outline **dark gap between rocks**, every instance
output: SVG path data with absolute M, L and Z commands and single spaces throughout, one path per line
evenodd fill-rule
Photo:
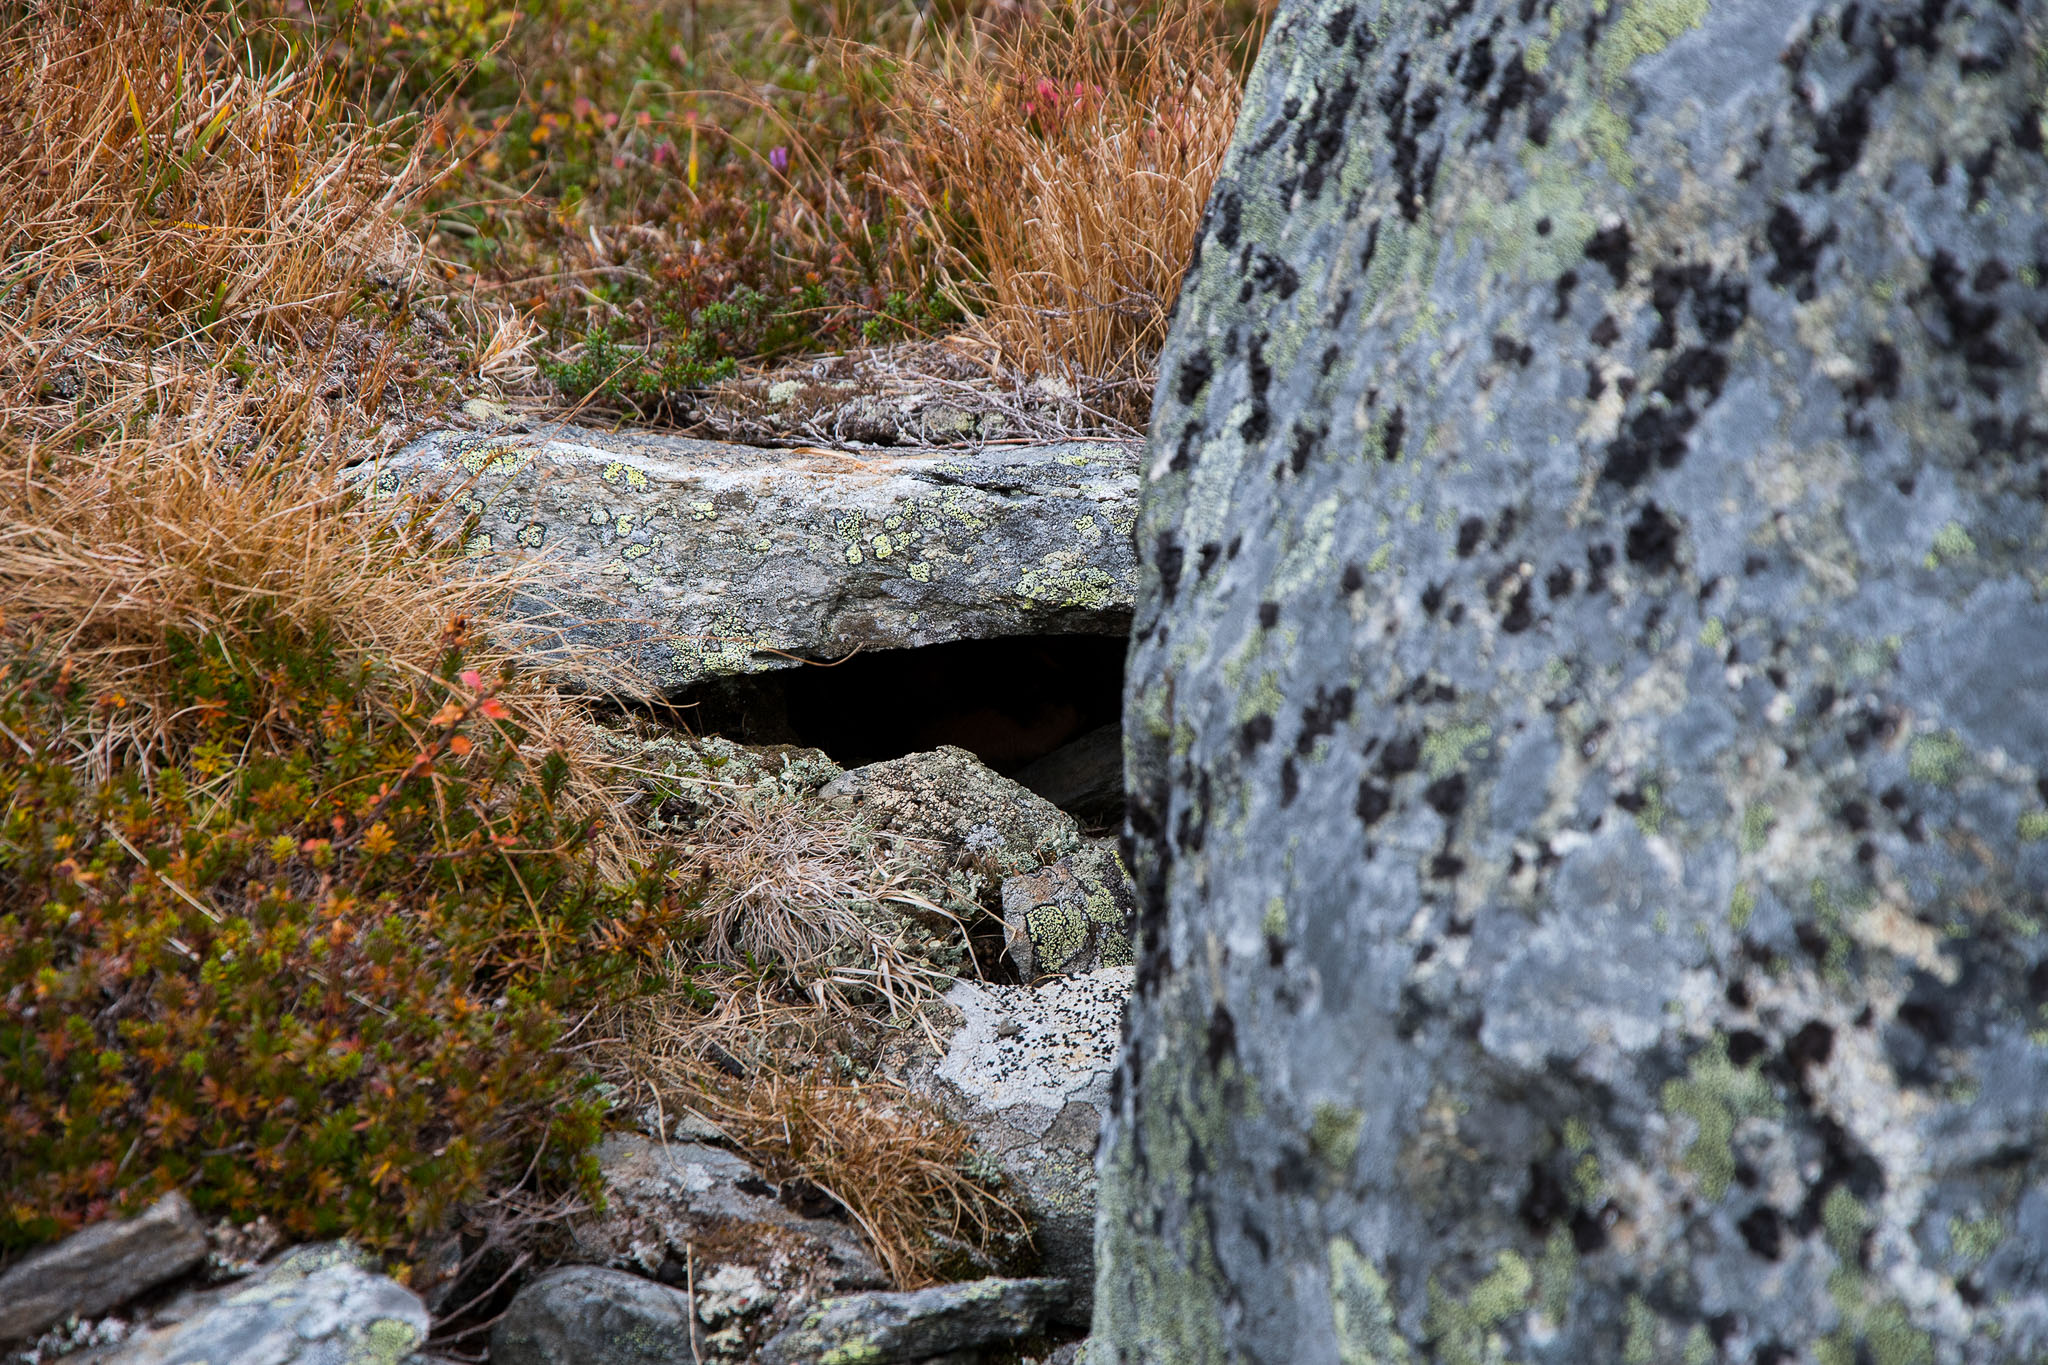
M 919 648 L 862 653 L 832 667 L 806 666 L 705 682 L 673 699 L 690 729 L 748 744 L 796 744 L 817 748 L 849 768 L 951 744 L 971 751 L 990 766 L 1065 808 L 1092 832 L 1119 827 L 1122 817 L 1120 712 L 1126 644 L 1119 636 L 1059 635 L 961 641 Z

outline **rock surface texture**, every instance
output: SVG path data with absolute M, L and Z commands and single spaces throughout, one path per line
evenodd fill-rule
M 693 1339 L 691 1298 L 687 1293 L 619 1271 L 577 1265 L 550 1271 L 523 1287 L 491 1332 L 491 1360 L 498 1365 L 669 1365 L 694 1358 L 701 1350 Z
M 69 1317 L 91 1318 L 153 1287 L 186 1273 L 206 1257 L 208 1244 L 203 1226 L 185 1196 L 172 1192 L 134 1218 L 101 1221 L 19 1261 L 0 1276 L 0 1342 L 29 1337 Z
M 1054 1306 L 1055 1321 L 1085 1326 L 1091 1301 L 1097 1182 L 1093 1163 L 1132 969 L 1111 967 L 1026 987 L 960 981 L 944 997 L 962 1016 L 941 1057 L 909 1074 L 911 1085 L 934 1098 L 945 1112 L 970 1126 L 977 1148 L 1003 1172 L 1032 1226 L 1041 1272 L 1065 1280 L 1071 1291 Z
M 551 585 L 526 603 L 546 634 L 611 651 L 671 694 L 708 678 L 790 667 L 800 658 L 834 660 L 859 649 L 882 650 L 1015 635 L 1123 634 L 1131 614 L 1137 450 L 1131 445 L 1097 442 L 900 453 L 760 449 L 653 435 L 552 427 L 524 434 L 435 433 L 367 473 L 377 496 L 423 493 L 463 521 L 470 553 L 548 556 Z
M 1131 937 L 1135 924 L 1135 905 L 1127 872 L 1107 840 L 1093 843 L 1034 872 L 1012 875 L 1003 881 L 1001 891 L 1006 950 L 1021 977 L 1028 982 L 1050 975 L 1086 973 L 1100 967 L 1128 967 L 1134 962 Z
M 89 1357 L 101 1365 L 341 1365 L 396 1365 L 411 1358 L 426 1338 L 430 1317 L 418 1296 L 395 1281 L 373 1272 L 369 1259 L 345 1244 L 324 1244 L 294 1248 L 251 1279 L 205 1296 L 178 1324 L 130 1340 L 108 1354 Z
M 931 1360 L 1026 1338 L 1042 1330 L 1049 1309 L 1066 1295 L 1066 1286 L 1057 1280 L 993 1278 L 914 1291 L 869 1293 L 828 1300 L 770 1341 L 759 1355 L 761 1365 L 890 1365 Z
M 1408 4 L 1285 0 L 1258 63 L 1161 364 L 1139 541 L 1144 562 L 1125 717 L 1141 944 L 1129 1039 L 1105 1146 L 1094 1361 L 1994 1362 L 2048 1355 L 2048 489 L 2048 177 L 2041 96 L 2048 9 L 2038 0 L 1839 4 L 1800 0 L 1487 0 Z

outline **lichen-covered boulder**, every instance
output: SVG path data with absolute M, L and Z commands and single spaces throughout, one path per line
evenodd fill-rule
M 993 771 L 970 752 L 950 745 L 848 770 L 820 787 L 819 798 L 857 813 L 869 826 L 926 846 L 935 865 L 971 868 L 994 878 L 1037 869 L 1081 848 L 1081 840 L 1074 819 L 1045 799 Z
M 1039 870 L 1007 877 L 1000 887 L 1006 951 L 1023 980 L 1029 982 L 1048 975 L 1085 973 L 1104 966 L 1132 966 L 1136 907 L 1127 871 L 1114 850 L 1106 842 L 1092 843 Z
M 0 1278 L 0 1341 L 24 1339 L 68 1318 L 91 1318 L 153 1287 L 184 1274 L 204 1260 L 209 1249 L 205 1229 L 186 1197 L 173 1191 L 132 1218 L 103 1220 L 14 1262 Z
M 672 694 L 708 678 L 771 670 L 873 650 L 1019 635 L 1124 633 L 1131 611 L 1137 451 L 1131 445 L 1097 442 L 895 453 L 753 448 L 640 433 L 609 433 L 559 426 L 493 435 L 444 430 L 423 438 L 361 476 L 379 501 L 410 495 L 440 507 L 477 556 L 546 556 L 549 573 L 521 603 L 536 629 L 535 648 L 561 643 L 604 651 L 656 688 Z
M 1142 582 L 1125 716 L 1141 953 L 1118 1097 L 1105 1138 L 1095 1358 L 1128 1362 L 1987 1362 L 2048 1354 L 2048 781 L 2048 202 L 2041 0 L 1822 3 L 1817 0 L 1285 0 L 1258 63 L 1161 363 L 1141 526 Z
M 668 1365 L 702 1356 L 692 1323 L 693 1303 L 687 1289 L 673 1288 L 615 1270 L 589 1266 L 571 1266 L 551 1270 L 523 1286 L 493 1328 L 490 1341 L 491 1359 L 499 1365 Z

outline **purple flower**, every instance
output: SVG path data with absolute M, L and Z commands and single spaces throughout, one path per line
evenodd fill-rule
M 789 161 L 789 153 L 787 147 L 778 145 L 769 150 L 768 159 L 771 166 L 778 174 L 786 172 Z

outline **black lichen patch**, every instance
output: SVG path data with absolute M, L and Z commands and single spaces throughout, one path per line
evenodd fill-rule
M 1597 230 L 1585 247 L 1585 255 L 1608 269 L 1616 288 L 1627 282 L 1632 252 L 1632 239 L 1626 223 L 1616 223 Z
M 1768 282 L 1780 288 L 1791 286 L 1797 301 L 1810 301 L 1818 291 L 1814 277 L 1822 251 L 1834 243 L 1839 235 L 1836 226 L 1830 222 L 1821 232 L 1810 233 L 1797 214 L 1781 202 L 1774 207 L 1765 229 L 1766 240 L 1774 258 L 1774 264 L 1767 273 Z
M 1176 595 L 1184 567 L 1184 551 L 1175 537 L 1169 532 L 1162 531 L 1156 536 L 1153 557 L 1159 573 L 1163 595 L 1169 601 Z
M 1370 828 L 1386 815 L 1391 808 L 1392 801 L 1390 791 L 1366 778 L 1360 782 L 1354 808 L 1355 812 L 1365 827 Z
M 1342 685 L 1328 692 L 1319 684 L 1314 702 L 1302 709 L 1302 727 L 1296 742 L 1296 752 L 1305 757 L 1310 754 L 1317 739 L 1331 734 L 1338 724 L 1349 720 L 1354 709 L 1355 693 L 1350 685 Z
M 1446 819 L 1454 817 L 1461 811 L 1467 799 L 1467 782 L 1463 773 L 1454 773 L 1428 784 L 1423 793 L 1425 802 Z
M 1182 360 L 1177 372 L 1175 393 L 1178 401 L 1183 405 L 1192 404 L 1213 376 L 1214 368 L 1213 361 L 1206 351 L 1197 348 Z
M 1510 597 L 1500 622 L 1503 631 L 1512 634 L 1524 632 L 1535 623 L 1531 605 L 1531 585 L 1527 582 L 1522 582 Z
M 1404 52 L 1398 57 L 1392 77 L 1376 98 L 1378 106 L 1388 122 L 1387 141 L 1392 148 L 1391 165 L 1401 185 L 1396 204 L 1406 221 L 1417 221 L 1432 192 L 1442 149 L 1439 142 L 1424 153 L 1422 139 L 1434 125 L 1441 108 L 1442 88 L 1427 82 L 1411 96 L 1410 54 Z
M 1624 549 L 1627 559 L 1651 574 L 1667 572 L 1674 567 L 1681 534 L 1680 527 L 1652 500 L 1645 507 L 1626 532 Z
M 1486 526 L 1483 519 L 1476 516 L 1468 516 L 1462 520 L 1458 528 L 1456 543 L 1456 552 L 1459 558 L 1469 558 L 1476 550 L 1484 538 Z

